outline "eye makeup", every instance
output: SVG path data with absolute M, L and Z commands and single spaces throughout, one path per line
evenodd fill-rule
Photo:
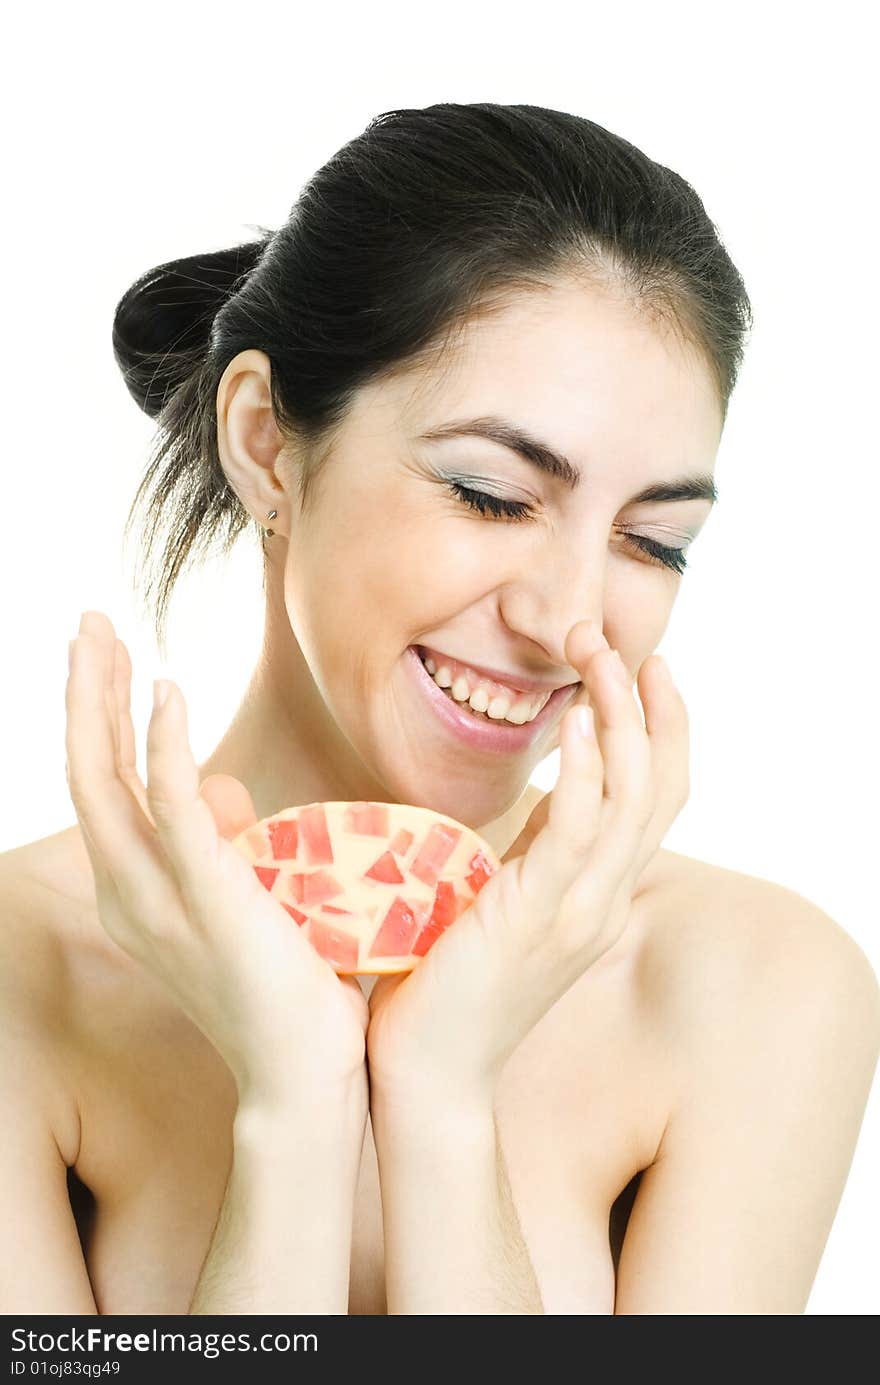
M 533 510 L 529 503 L 504 499 L 464 485 L 455 477 L 443 477 L 443 481 L 448 490 L 458 499 L 475 511 L 483 515 L 520 522 L 533 517 Z M 675 547 L 659 543 L 647 536 L 630 532 L 630 526 L 617 526 L 624 534 L 628 542 L 655 564 L 681 574 L 685 570 L 687 563 L 687 546 Z

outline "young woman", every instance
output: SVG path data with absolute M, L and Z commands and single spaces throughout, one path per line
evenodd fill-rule
M 183 691 L 171 682 L 148 723 L 145 782 L 136 771 L 128 652 L 102 611 L 86 612 L 71 648 L 66 759 L 76 825 L 3 855 L 2 1218 L 15 1252 L 0 1271 L 5 1313 L 801 1313 L 844 1185 L 877 1057 L 880 1011 L 875 974 L 845 930 L 792 890 L 667 851 L 661 842 L 688 795 L 688 716 L 673 676 L 657 655 L 690 548 L 712 508 L 713 466 L 751 315 L 745 288 L 698 196 L 681 177 L 589 120 L 532 106 L 441 105 L 380 115 L 309 180 L 283 228 L 249 245 L 160 266 L 135 283 L 117 307 L 113 342 L 129 391 L 158 425 L 158 447 L 131 511 L 152 487 L 144 530 L 161 648 L 169 594 L 193 551 L 262 525 L 266 607 L 263 652 L 232 724 L 203 765 L 193 762 Z M 229 839 L 258 817 L 315 800 L 375 800 L 429 806 L 478 830 L 503 858 L 502 870 L 408 976 L 340 979 L 263 888 Z M 529 785 L 532 771 L 558 745 L 562 771 L 549 796 Z

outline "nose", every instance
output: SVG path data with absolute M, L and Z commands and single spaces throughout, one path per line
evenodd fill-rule
M 521 640 L 528 640 L 544 657 L 553 670 L 546 669 L 547 676 L 556 676 L 559 683 L 578 681 L 582 674 L 566 660 L 566 641 L 572 627 L 583 620 L 593 620 L 602 631 L 605 588 L 604 556 L 601 548 L 577 560 L 566 562 L 557 545 L 555 552 L 530 567 L 529 572 L 504 586 L 500 594 L 500 611 L 506 625 Z

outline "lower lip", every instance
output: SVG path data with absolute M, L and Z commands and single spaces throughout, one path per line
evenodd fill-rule
M 414 648 L 410 645 L 405 654 L 413 669 L 415 676 L 441 721 L 463 742 L 476 749 L 512 754 L 517 754 L 529 749 L 556 718 L 563 706 L 574 699 L 580 684 L 572 684 L 555 690 L 534 720 L 518 725 L 502 719 L 495 721 L 478 718 L 465 711 L 441 690 L 426 670 Z

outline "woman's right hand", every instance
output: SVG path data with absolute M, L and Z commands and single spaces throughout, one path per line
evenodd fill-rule
M 340 978 L 305 938 L 291 917 L 260 883 L 251 865 L 229 839 L 258 820 L 250 794 L 241 782 L 227 775 L 209 776 L 201 786 L 189 742 L 185 699 L 172 681 L 164 705 L 152 713 L 147 735 L 147 786 L 137 773 L 135 736 L 130 711 L 131 661 L 106 614 L 89 610 L 71 647 L 71 669 L 66 692 L 68 785 L 93 869 L 100 922 L 111 939 L 158 978 L 222 1056 L 237 1082 L 240 1102 L 354 1101 L 366 1107 L 365 1037 L 368 1005 L 355 978 Z

